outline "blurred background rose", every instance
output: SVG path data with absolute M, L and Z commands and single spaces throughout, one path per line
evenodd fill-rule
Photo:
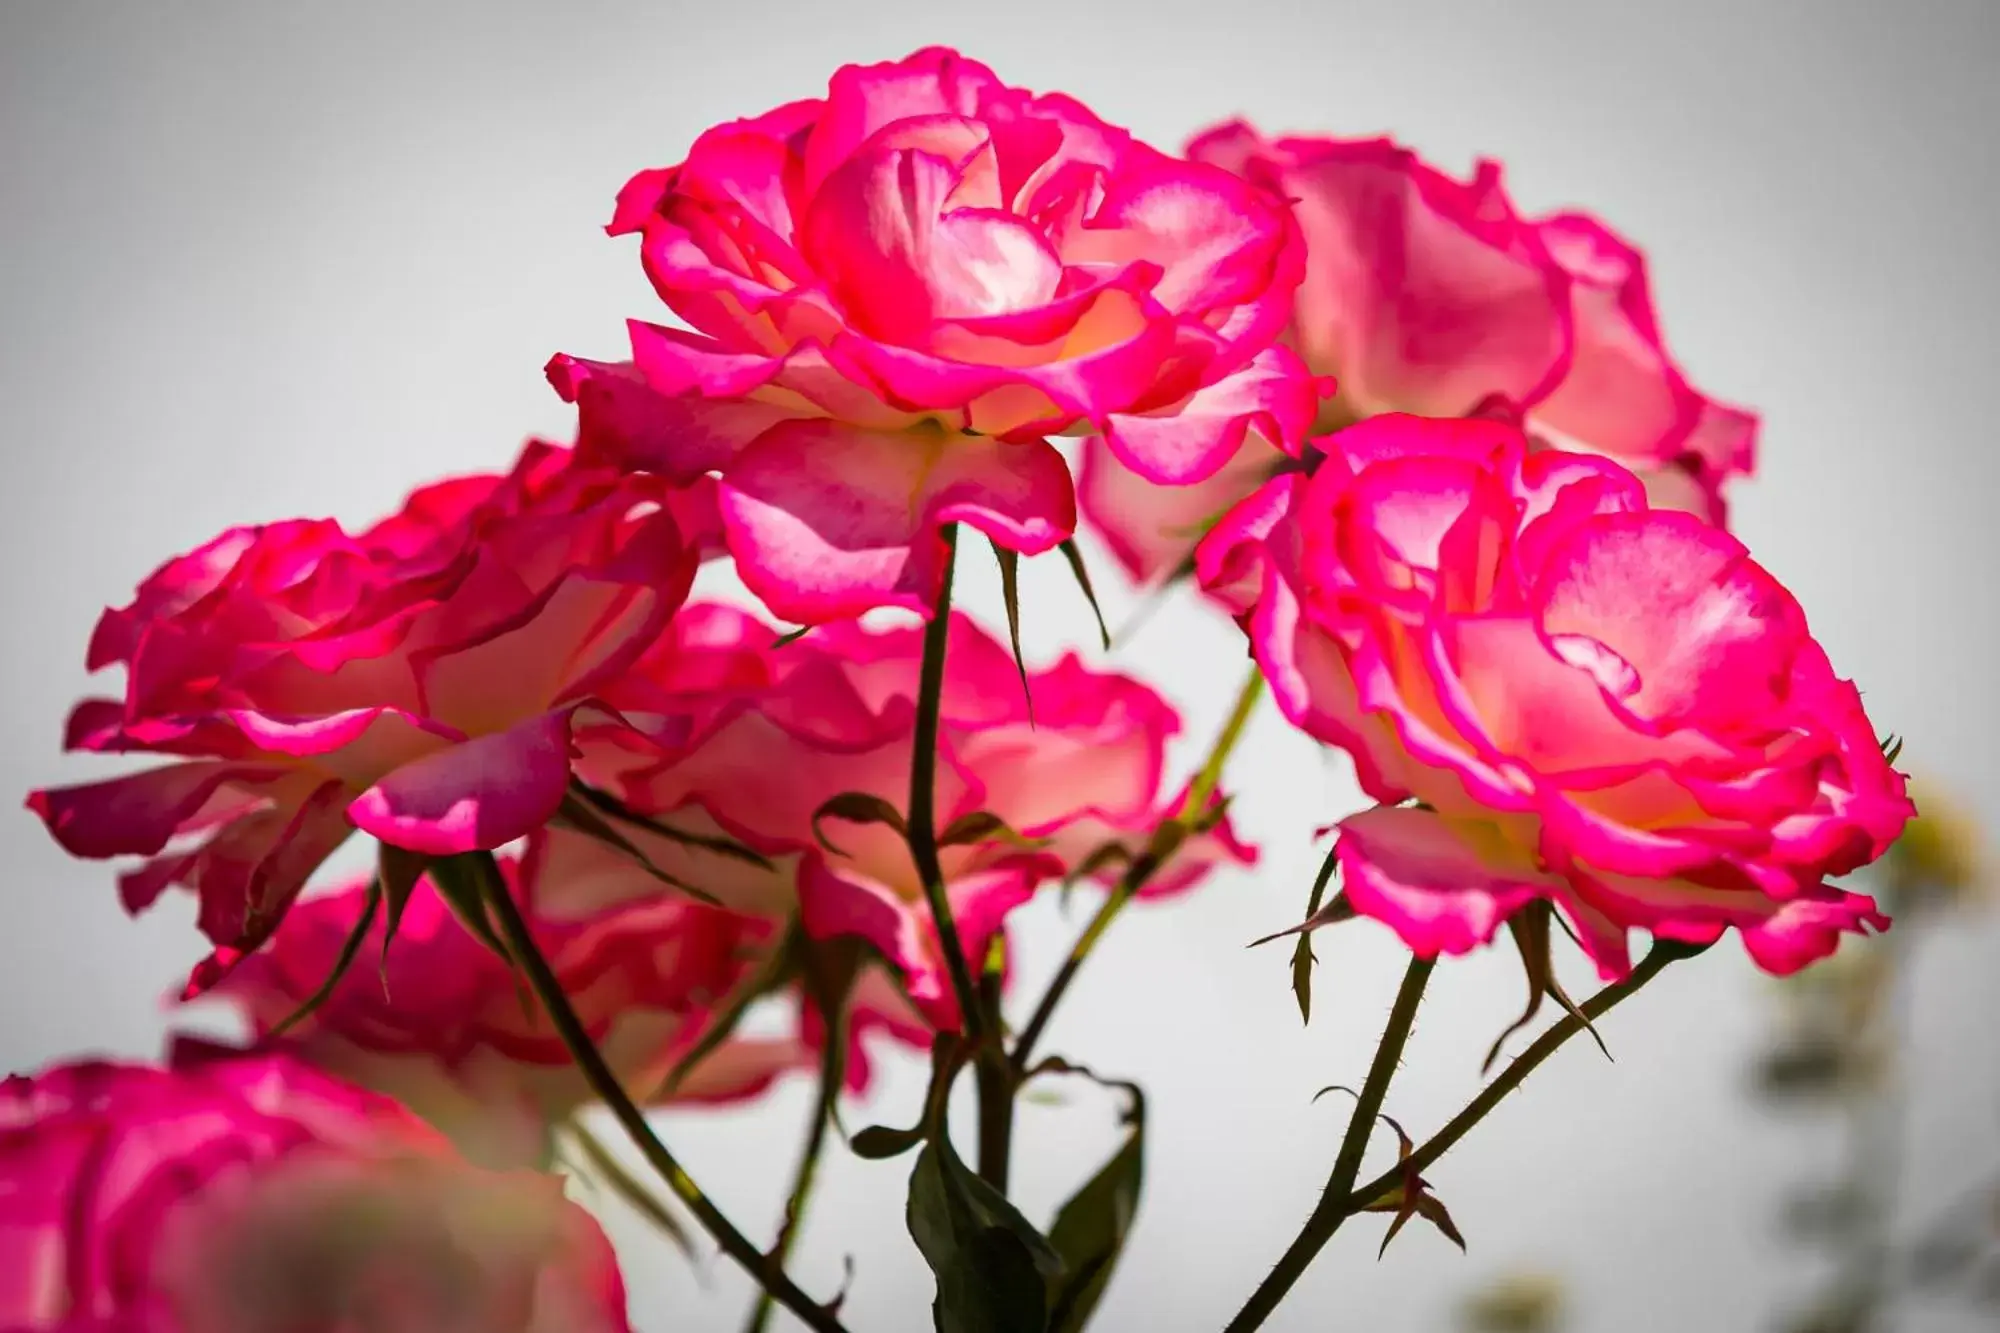
M 0 505 L 6 777 L 11 791 L 114 772 L 60 761 L 56 720 L 87 685 L 80 654 L 95 616 L 160 560 L 230 525 L 310 512 L 366 523 L 426 476 L 503 467 L 515 440 L 567 430 L 568 414 L 538 374 L 552 348 L 616 346 L 621 316 L 650 304 L 629 243 L 600 235 L 618 184 L 713 123 L 819 90 L 831 65 L 951 41 L 1025 87 L 1066 89 L 1162 145 L 1237 112 L 1271 132 L 1389 133 L 1463 178 L 1479 155 L 1498 157 L 1525 213 L 1587 208 L 1643 248 L 1676 356 L 1702 389 L 1762 414 L 1760 477 L 1731 491 L 1732 525 L 1802 600 L 1830 654 L 1975 825 L 2000 822 L 2000 709 L 1991 686 L 2000 531 L 1986 511 L 2000 474 L 1986 416 L 2000 278 L 1988 235 L 2000 185 L 1989 129 L 2000 114 L 2000 15 L 1982 0 L 1939 0 L 1908 12 L 1856 3 L 1679 6 L 1203 3 L 945 5 L 898 0 L 810 8 L 748 4 L 343 6 L 20 4 L 0 10 L 0 160 L 6 185 L 0 398 L 13 470 Z M 1460 1318 L 1470 1294 L 1509 1273 L 1556 1273 L 1569 1333 L 1762 1330 L 1813 1304 L 1834 1265 L 1784 1234 L 1782 1199 L 1848 1160 L 1840 1125 L 1747 1095 L 1776 1020 L 1769 984 L 1726 948 L 1668 976 L 1602 1026 L 1616 1065 L 1577 1042 L 1430 1175 L 1471 1244 L 1470 1258 L 1414 1227 L 1377 1264 L 1371 1230 L 1357 1223 L 1269 1327 L 1429 1333 Z M 1218 1327 L 1309 1210 L 1344 1118 L 1312 1091 L 1359 1075 L 1404 955 L 1364 922 L 1319 937 L 1314 1025 L 1301 1031 L 1281 950 L 1237 946 L 1296 920 L 1320 854 L 1305 832 L 1360 806 L 1346 763 L 1325 761 L 1266 708 L 1239 755 L 1237 818 L 1265 855 L 1255 874 L 1227 873 L 1171 909 L 1127 915 L 1079 983 L 1046 1046 L 1147 1085 L 1154 1169 L 1133 1243 L 1103 1307 L 1107 1328 Z M 204 950 L 184 899 L 128 923 L 101 867 L 68 862 L 23 811 L 0 824 L 13 881 L 0 982 L 0 1066 L 28 1069 L 80 1048 L 153 1059 L 164 1023 L 155 1000 Z M 1911 1228 L 2000 1165 L 1999 926 L 1989 913 L 1910 932 L 1899 1221 Z M 930 1286 L 903 1233 L 900 1170 L 832 1154 L 794 1269 L 810 1290 L 834 1290 L 851 1255 L 856 1329 L 906 1328 Z M 1500 950 L 1441 970 L 1388 1109 L 1419 1133 L 1462 1105 L 1490 1040 L 1519 1007 L 1519 964 Z M 812 1089 L 797 1076 L 747 1113 L 666 1112 L 674 1146 L 747 1228 L 769 1234 Z M 1180 772 L 1220 725 L 1243 667 L 1238 636 L 1192 595 L 1161 606 L 1111 657 L 1181 707 Z M 1024 1107 L 1016 1179 L 1029 1215 L 1041 1218 L 1103 1159 L 1119 1132 L 1112 1106 L 1063 1088 L 1068 1105 Z M 733 1329 L 749 1299 L 740 1273 L 656 1251 L 627 1270 L 639 1328 Z M 1095 631 L 1059 559 L 1023 565 L 1024 637 L 1040 661 Z M 1083 918 L 1050 898 L 1020 912 L 1022 983 L 1032 993 Z M 851 1124 L 906 1121 L 923 1083 L 914 1061 L 887 1058 Z M 1990 1328 L 1967 1303 L 1919 1295 L 1893 1326 L 1914 1333 Z M 1002 625 L 992 565 L 968 550 L 963 596 L 990 628 Z M 1093 562 L 1114 628 L 1141 609 L 1100 548 Z M 657 1245 L 641 1222 L 605 1204 L 616 1241 Z

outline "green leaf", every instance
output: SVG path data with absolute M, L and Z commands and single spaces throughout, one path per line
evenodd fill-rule
M 1412 1194 L 1404 1187 L 1398 1187 L 1376 1205 L 1372 1205 L 1365 1211 L 1393 1211 L 1395 1215 L 1378 1249 L 1378 1260 L 1411 1217 L 1420 1215 L 1463 1252 L 1467 1249 L 1466 1243 L 1444 1203 L 1433 1194 L 1421 1188 Z
M 1034 726 L 1034 708 L 1028 671 L 1021 650 L 1018 587 L 1019 553 L 994 542 L 993 548 L 1000 571 L 1003 597 L 1008 623 L 1010 644 L 1022 687 L 1030 726 Z
M 1294 950 L 1291 965 L 1294 991 L 1304 1024 L 1310 1023 L 1312 969 L 1316 961 L 1310 942 L 1310 932 L 1301 931 Z M 1337 860 L 1334 849 L 1330 848 L 1311 888 L 1306 915 L 1308 920 L 1318 914 L 1325 892 L 1337 870 Z
M 387 990 L 387 961 L 389 948 L 398 931 L 407 904 L 416 886 L 425 874 L 430 860 L 429 856 L 385 843 L 379 843 L 377 882 L 380 887 L 386 916 L 381 953 L 381 964 L 385 994 Z
M 1904 746 L 1904 738 L 1892 732 L 1888 737 L 1884 738 L 1880 743 L 1885 761 L 1892 765 L 1896 762 L 1900 755 Z
M 781 635 L 775 639 L 771 645 L 773 649 L 782 648 L 802 638 L 810 632 L 816 626 L 810 625 L 804 625 L 796 628 Z
M 1031 1250 L 1017 1237 L 1001 1227 L 980 1228 L 956 1249 L 953 1261 L 937 1274 L 938 1292 L 933 1305 L 934 1327 L 941 1333 L 1044 1333 L 1047 1328 L 1046 1291 Z
M 1014 829 L 999 816 L 990 811 L 976 810 L 952 820 L 938 835 L 938 847 L 976 844 L 989 841 L 1001 841 L 1023 849 L 1036 850 L 1048 845 L 1050 838 L 1030 838 Z
M 1428 1182 L 1405 1166 L 1413 1151 L 1412 1140 L 1399 1122 L 1385 1114 L 1377 1116 L 1379 1120 L 1390 1127 L 1398 1141 L 1398 1164 L 1403 1167 L 1400 1180 L 1381 1195 L 1365 1204 L 1360 1211 L 1393 1213 L 1393 1218 L 1378 1250 L 1378 1259 L 1385 1253 L 1389 1244 L 1412 1217 L 1421 1216 L 1463 1252 L 1467 1245 L 1442 1201 L 1431 1192 Z
M 1129 1234 L 1143 1183 L 1145 1132 L 1145 1103 L 1137 1088 L 1127 1084 L 1134 1099 L 1125 1120 L 1131 1129 L 1124 1143 L 1100 1171 L 1061 1207 L 1050 1229 L 1049 1242 L 1063 1261 L 1065 1274 L 1053 1289 L 1049 1325 L 1050 1333 L 1075 1333 L 1084 1328 L 1100 1299 Z
M 1303 922 L 1252 941 L 1248 947 L 1255 948 L 1292 935 L 1303 935 L 1329 925 L 1339 924 L 1354 919 L 1359 914 L 1343 892 L 1337 892 L 1327 904 Z
M 1553 907 L 1546 901 L 1535 901 L 1508 918 L 1507 924 L 1523 962 L 1529 992 L 1526 1007 L 1520 1015 L 1492 1044 L 1481 1067 L 1482 1076 L 1488 1072 L 1499 1057 L 1508 1039 L 1532 1022 L 1545 997 L 1554 998 L 1565 1011 L 1581 1023 L 1608 1060 L 1612 1058 L 1607 1046 L 1587 1015 L 1576 1005 L 1554 974 L 1551 954 Z
M 1134 859 L 1132 851 L 1122 841 L 1112 840 L 1099 845 L 1084 857 L 1065 877 L 1065 883 L 1073 883 L 1090 878 L 1114 866 L 1130 864 Z
M 331 995 L 356 958 L 372 926 L 383 899 L 382 881 L 379 877 L 370 881 L 360 916 L 341 947 L 330 972 L 319 988 L 271 1030 L 267 1037 L 274 1039 L 284 1035 L 322 1006 Z
M 910 1233 L 937 1279 L 934 1320 L 938 1333 L 1048 1333 L 1049 1286 L 1063 1278 L 1063 1263 L 1052 1247 L 999 1192 L 967 1169 L 942 1135 L 927 1144 L 911 1175 L 906 1217 Z
M 1113 840 L 1099 845 L 1068 870 L 1060 883 L 1059 904 L 1067 912 L 1072 892 L 1078 884 L 1093 879 L 1118 866 L 1130 867 L 1136 859 L 1132 850 L 1120 841 Z
M 698 834 L 685 831 L 656 818 L 635 811 L 610 793 L 590 786 L 578 779 L 573 779 L 568 793 L 602 814 L 628 823 L 644 831 L 688 848 L 716 854 L 767 870 L 774 869 L 772 861 L 745 844 L 718 834 Z
M 1316 956 L 1312 950 L 1309 935 L 1303 933 L 1298 936 L 1291 961 L 1292 985 L 1303 1024 L 1310 1024 L 1312 970 L 1316 962 Z
M 1213 831 L 1227 819 L 1234 796 L 1226 795 L 1213 799 L 1206 809 L 1190 813 L 1186 818 L 1187 830 L 1190 835 L 1205 835 Z
M 954 1034 L 939 1033 L 931 1051 L 931 1074 L 919 1123 L 910 1129 L 896 1129 L 885 1126 L 869 1126 L 852 1135 L 849 1141 L 852 1150 L 864 1159 L 879 1160 L 898 1156 L 942 1132 L 946 1104 L 952 1084 L 965 1059 L 965 1050 Z
M 876 1125 L 866 1127 L 853 1134 L 849 1141 L 849 1147 L 855 1155 L 868 1160 L 885 1160 L 899 1156 L 925 1141 L 926 1130 L 922 1125 L 909 1129 L 896 1129 L 886 1126 Z
M 1107 651 L 1111 648 L 1112 639 L 1095 593 L 1083 555 L 1075 540 L 1071 538 L 1063 541 L 1059 547 L 1090 606 L 1099 628 L 1102 648 Z
M 820 827 L 822 819 L 833 818 L 856 824 L 886 824 L 907 840 L 908 830 L 904 816 L 894 805 L 881 796 L 858 791 L 849 791 L 832 796 L 814 812 L 811 821 L 813 835 L 823 848 L 834 855 L 848 855 L 826 838 Z
M 429 877 L 433 886 L 464 926 L 494 954 L 508 964 L 510 971 L 515 968 L 515 960 L 495 931 L 481 895 L 480 877 L 472 863 L 474 857 L 492 857 L 490 852 L 438 858 L 429 866 Z
M 989 811 L 978 810 L 956 818 L 940 832 L 937 839 L 939 847 L 975 844 L 1003 834 L 1012 833 L 1009 827 L 1001 817 Z
M 558 812 L 563 821 L 586 835 L 606 844 L 625 855 L 653 879 L 711 905 L 721 905 L 713 894 L 689 884 L 658 867 L 643 851 L 574 791 L 565 796 Z

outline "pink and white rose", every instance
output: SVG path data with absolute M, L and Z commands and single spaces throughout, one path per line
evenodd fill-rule
M 1882 855 L 1912 813 L 1901 776 L 1886 762 L 1854 686 L 1836 676 L 1792 595 L 1728 533 L 1689 514 L 1650 507 L 1641 480 L 1610 459 L 1531 449 L 1519 431 L 1502 423 L 1384 415 L 1330 437 L 1317 472 L 1272 480 L 1226 516 L 1196 552 L 1202 584 L 1237 609 L 1283 713 L 1311 735 L 1351 752 L 1362 788 L 1381 805 L 1341 822 L 1337 853 L 1349 902 L 1390 925 L 1421 955 L 1464 952 L 1486 941 L 1510 914 L 1536 898 L 1554 902 L 1607 977 L 1628 970 L 1628 931 L 1705 944 L 1733 925 L 1763 968 L 1786 973 L 1833 950 L 1840 933 L 1887 924 L 1871 900 L 1825 882 Z
M 1459 181 L 1387 139 L 1294 138 L 1269 141 L 1240 121 L 1206 132 L 1188 145 L 1189 156 L 1230 169 L 1294 202 L 1307 247 L 1306 276 L 1298 288 L 1287 338 L 1314 371 L 1336 378 L 1339 392 L 1321 411 L 1325 431 L 1388 411 L 1449 418 L 1489 410 L 1521 416 L 1537 444 L 1611 457 L 1644 479 L 1656 507 L 1685 509 L 1722 523 L 1724 482 L 1752 470 L 1757 419 L 1694 388 L 1665 347 L 1641 252 L 1605 225 L 1579 212 L 1524 218 L 1506 196 L 1498 163 L 1481 160 L 1470 180 Z M 1285 464 L 1285 456 L 1251 440 L 1198 494 L 1154 486 L 1100 446 L 1087 446 L 1079 481 L 1081 507 L 1134 577 L 1149 581 L 1176 570 L 1210 521 Z
M 580 732 L 623 733 L 595 696 L 653 642 L 685 597 L 695 563 L 670 509 L 678 498 L 658 479 L 579 466 L 566 449 L 531 443 L 509 475 L 459 478 L 414 492 L 398 514 L 355 536 L 330 521 L 297 520 L 232 530 L 153 573 L 130 605 L 106 611 L 90 644 L 90 668 L 125 667 L 124 697 L 85 699 L 70 717 L 66 744 L 73 750 L 171 755 L 173 762 L 123 777 L 33 793 L 28 803 L 72 855 L 148 858 L 119 880 L 125 906 L 137 912 L 175 884 L 200 896 L 200 925 L 219 950 L 192 983 L 201 987 L 269 936 L 312 871 L 357 828 L 387 843 L 432 856 L 495 848 L 542 828 L 563 801 Z
M 585 443 L 603 455 L 686 482 L 717 473 L 723 534 L 748 586 L 780 617 L 818 624 L 889 604 L 928 612 L 942 573 L 941 523 L 965 522 L 1018 553 L 1045 552 L 1072 534 L 1076 503 L 1067 466 L 1046 437 L 1091 433 L 1126 466 L 1162 485 L 1190 484 L 1214 474 L 1249 436 L 1295 453 L 1312 416 L 1315 388 L 1295 357 L 1272 342 L 1287 321 L 1303 261 L 1286 204 L 1235 173 L 1159 153 L 1066 96 L 1013 89 L 982 65 L 941 48 L 891 63 L 841 68 L 825 95 L 707 130 L 679 165 L 639 173 L 622 190 L 609 231 L 639 234 L 645 268 L 661 298 L 693 331 L 633 322 L 631 362 L 611 364 L 558 356 L 549 368 L 555 386 L 583 409 Z

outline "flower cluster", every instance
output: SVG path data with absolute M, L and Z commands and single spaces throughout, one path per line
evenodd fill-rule
M 1029 93 L 949 50 L 836 72 L 825 95 L 715 127 L 620 191 L 609 231 L 636 236 L 645 275 L 680 326 L 631 323 L 629 360 L 553 359 L 548 376 L 577 412 L 573 446 L 531 441 L 508 472 L 438 482 L 358 534 L 314 519 L 236 528 L 160 567 L 91 637 L 89 668 L 123 668 L 123 692 L 76 706 L 67 747 L 159 763 L 28 800 L 72 855 L 118 860 L 128 910 L 188 891 L 210 950 L 183 988 L 243 1020 L 242 1049 L 177 1044 L 163 1068 L 83 1061 L 10 1082 L 0 1096 L 0 1327 L 22 1333 L 624 1330 L 623 1292 L 604 1239 L 553 1174 L 583 1115 L 607 1105 L 679 1201 L 795 1316 L 824 1333 L 841 1325 L 781 1271 L 837 1098 L 866 1082 L 868 1031 L 930 1049 L 934 1080 L 917 1128 L 854 1137 L 867 1156 L 928 1144 L 912 1178 L 911 1227 L 939 1278 L 939 1327 L 1001 1327 L 976 1306 L 1004 1259 L 1079 1327 L 1123 1241 L 1131 1195 L 1080 1205 L 1063 1255 L 1002 1206 L 1015 1097 L 1030 1078 L 1081 1067 L 1030 1057 L 1074 973 L 1119 911 L 1257 860 L 1233 829 L 1221 768 L 1264 684 L 1290 723 L 1349 756 L 1374 807 L 1337 821 L 1338 895 L 1307 926 L 1361 914 L 1391 926 L 1422 967 L 1515 927 L 1540 989 L 1553 909 L 1608 979 L 1630 974 L 1629 934 L 1703 947 L 1733 926 L 1763 968 L 1790 972 L 1886 920 L 1870 898 L 1828 882 L 1883 855 L 1912 813 L 1901 776 L 1789 593 L 1724 527 L 1723 483 L 1751 468 L 1756 419 L 1695 390 L 1663 344 L 1639 252 L 1592 218 L 1522 216 L 1487 163 L 1461 183 L 1387 141 L 1269 140 L 1230 124 L 1169 155 L 1061 96 Z M 1169 760 L 1180 716 L 1150 685 L 1072 652 L 1042 667 L 949 605 L 961 524 L 992 539 L 1015 618 L 1018 558 L 1062 548 L 1089 592 L 1078 506 L 1136 580 L 1191 572 L 1242 628 L 1256 671 L 1207 763 Z M 768 1253 L 739 1234 L 648 1128 L 651 1108 L 740 1102 L 793 1071 L 818 1071 L 821 1098 L 784 1228 Z M 1097 913 L 1025 1025 L 1007 1022 L 1008 917 L 1048 886 L 1097 888 Z M 1356 1147 L 1327 1199 L 1452 1224 L 1412 1164 L 1389 1192 L 1355 1193 Z M 961 1068 L 980 1082 L 980 1194 L 943 1124 Z M 717 557 L 777 619 L 688 595 L 700 562 Z M 368 842 L 375 870 L 327 887 L 321 869 L 350 838 Z M 677 1224 L 600 1153 L 593 1168 L 670 1230 Z M 745 1014 L 775 998 L 791 1028 L 750 1037 Z M 1248 1309 L 1293 1279 L 1291 1254 Z
M 1522 419 L 1538 445 L 1609 456 L 1641 476 L 1656 506 L 1686 509 L 1722 522 L 1724 481 L 1753 467 L 1757 418 L 1696 391 L 1664 347 L 1641 253 L 1598 220 L 1574 212 L 1524 219 L 1504 191 L 1498 164 L 1482 160 L 1469 182 L 1455 179 L 1390 141 L 1295 137 L 1269 142 L 1247 125 L 1235 122 L 1200 135 L 1187 147 L 1191 158 L 1228 168 L 1292 200 L 1308 246 L 1307 274 L 1298 288 L 1286 339 L 1314 370 L 1338 378 L 1338 393 L 1320 407 L 1319 427 L 1328 431 L 1384 412 L 1455 418 L 1482 410 Z M 1282 466 L 1283 456 L 1249 442 L 1202 486 L 1162 492 L 1106 449 L 1087 452 L 1080 481 L 1084 511 L 1134 578 L 1155 579 L 1176 571 L 1210 522 Z

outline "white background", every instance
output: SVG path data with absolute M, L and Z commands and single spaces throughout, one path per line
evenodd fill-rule
M 1588 206 L 1648 248 L 1668 335 L 1701 385 L 1766 413 L 1762 477 L 1737 493 L 1737 529 L 1804 600 L 1838 667 L 1861 682 L 1878 727 L 1909 736 L 1904 762 L 1953 784 L 1990 822 L 2000 811 L 1994 744 L 1995 403 L 1996 8 L 1990 5 L 1717 4 L 1097 3 L 726 5 L 160 5 L 15 1 L 0 6 L 0 625 L 0 791 L 83 778 L 105 767 L 55 755 L 92 619 L 161 559 L 233 523 L 317 513 L 366 522 L 423 479 L 503 465 L 525 433 L 568 430 L 538 370 L 552 351 L 618 356 L 624 316 L 661 317 L 632 249 L 597 230 L 633 169 L 676 161 L 702 126 L 820 91 L 833 65 L 951 41 L 1024 86 L 1067 90 L 1164 145 L 1238 110 L 1277 130 L 1392 131 L 1453 170 L 1498 155 L 1524 207 Z M 1569 1049 L 1432 1174 L 1472 1244 L 1469 1258 L 1418 1228 L 1375 1262 L 1376 1220 L 1342 1234 L 1271 1328 L 1440 1330 L 1469 1286 L 1520 1265 L 1560 1271 L 1584 1333 L 1754 1331 L 1815 1277 L 1774 1232 L 1784 1187 L 1830 1160 L 1827 1132 L 1751 1108 L 1745 1071 L 1770 1020 L 1770 993 L 1732 944 L 1667 978 L 1604 1025 L 1618 1062 Z M 1300 1029 L 1281 948 L 1246 952 L 1244 942 L 1295 918 L 1317 859 L 1308 831 L 1357 805 L 1350 775 L 1264 713 L 1232 771 L 1242 821 L 1267 847 L 1263 868 L 1121 924 L 1075 990 L 1049 1048 L 1143 1081 L 1153 1094 L 1152 1165 L 1141 1222 L 1100 1324 L 1112 1330 L 1219 1328 L 1298 1227 L 1329 1167 L 1345 1109 L 1307 1099 L 1323 1083 L 1358 1080 L 1402 963 L 1387 934 L 1365 923 L 1322 938 L 1315 1024 Z M 156 998 L 200 951 L 184 902 L 126 922 L 104 867 L 66 862 L 25 812 L 0 817 L 7 913 L 0 937 L 0 1066 L 27 1069 L 81 1048 L 150 1056 L 166 1021 Z M 2000 1163 L 2000 934 L 1989 922 L 1921 946 L 1911 1190 L 1921 1200 Z M 851 1254 L 856 1332 L 928 1328 L 928 1279 L 901 1229 L 903 1165 L 833 1161 L 796 1270 L 809 1289 L 831 1291 Z M 1441 969 L 1389 1109 L 1421 1133 L 1465 1100 L 1487 1041 L 1518 1007 L 1518 971 L 1499 953 Z M 668 1138 L 736 1219 L 760 1236 L 774 1223 L 809 1091 L 792 1084 L 747 1113 L 667 1117 Z M 1205 745 L 1239 679 L 1241 642 L 1224 621 L 1187 600 L 1162 610 L 1115 658 L 1185 705 L 1188 758 Z M 732 1270 L 634 1247 L 625 1270 L 646 1331 L 735 1328 L 747 1287 Z M 1030 1108 L 1018 1137 L 1020 1190 L 1041 1219 L 1114 1140 L 1110 1106 L 1080 1092 L 1064 1110 Z M 1031 562 L 1023 593 L 1032 647 L 1087 641 L 1086 619 L 1059 561 Z M 1045 902 L 1023 918 L 1029 993 L 1075 928 Z M 850 1124 L 910 1119 L 922 1074 L 901 1064 Z M 1920 1309 L 1905 1326 L 1926 1333 L 1975 1328 L 1966 1316 Z M 967 560 L 975 606 L 996 607 L 990 566 Z

